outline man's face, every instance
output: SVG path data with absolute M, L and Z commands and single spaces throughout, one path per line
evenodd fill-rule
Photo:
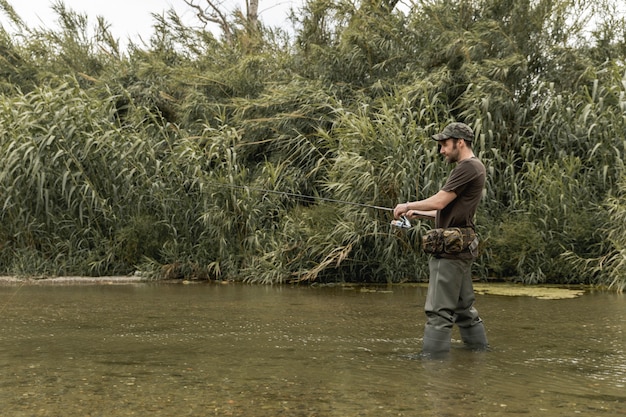
M 447 163 L 454 163 L 458 162 L 459 158 L 459 151 L 457 147 L 457 143 L 458 139 L 450 138 L 445 140 L 439 141 L 440 150 L 439 151 L 446 159 Z

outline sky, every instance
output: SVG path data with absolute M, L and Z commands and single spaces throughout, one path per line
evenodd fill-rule
M 128 38 L 138 42 L 140 35 L 143 40 L 147 42 L 153 32 L 152 28 L 153 22 L 152 13 L 162 14 L 173 7 L 184 21 L 197 26 L 198 21 L 194 16 L 194 11 L 181 0 L 62 0 L 66 8 L 88 15 L 90 26 L 96 26 L 96 17 L 101 15 L 111 26 L 111 33 L 125 45 Z M 51 9 L 56 0 L 7 0 L 30 28 L 44 27 L 53 29 L 58 27 L 56 23 L 57 17 Z M 296 9 L 302 4 L 303 0 L 259 0 L 259 12 L 260 18 L 265 25 L 289 27 L 287 17 L 291 7 Z M 245 0 L 216 0 L 223 5 L 224 10 L 231 12 L 238 8 L 245 10 Z M 0 10 L 0 23 L 8 29 L 4 15 Z M 207 4 L 202 0 L 196 0 L 197 4 Z

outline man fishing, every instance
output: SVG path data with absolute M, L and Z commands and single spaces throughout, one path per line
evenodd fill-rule
M 428 250 L 432 255 L 429 260 L 429 282 L 425 308 L 427 319 L 425 327 L 422 352 L 424 356 L 440 356 L 450 351 L 452 329 L 454 324 L 458 325 L 463 342 L 467 347 L 477 350 L 484 350 L 489 347 L 483 322 L 474 306 L 475 298 L 471 275 L 471 267 L 476 255 L 476 247 L 478 243 L 475 233 L 474 217 L 483 192 L 486 174 L 485 166 L 474 154 L 472 148 L 474 133 L 467 124 L 455 122 L 446 126 L 442 132 L 433 136 L 447 162 L 456 165 L 450 174 L 444 186 L 434 195 L 425 199 L 399 204 L 394 209 L 394 217 L 423 218 L 435 220 L 435 229 L 427 234 L 435 244 Z

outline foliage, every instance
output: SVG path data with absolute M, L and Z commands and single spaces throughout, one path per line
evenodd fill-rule
M 606 285 L 622 293 L 626 287 L 626 233 L 623 226 L 626 219 L 626 177 L 622 176 L 614 195 L 609 195 L 606 199 L 602 212 L 605 220 L 600 230 L 605 237 L 602 243 L 605 247 L 602 256 L 594 258 L 583 257 L 573 251 L 563 252 L 563 257 L 582 275 L 591 277 L 594 284 Z
M 143 45 L 132 44 L 124 51 L 101 19 L 92 28 L 86 17 L 56 2 L 58 29 L 28 29 L 5 0 L 0 5 L 17 32 L 0 29 L 0 151 L 0 191 L 2 206 L 0 270 L 7 274 L 126 274 L 139 270 L 151 278 L 229 279 L 259 283 L 420 281 L 427 277 L 426 257 L 419 251 L 419 235 L 432 225 L 418 221 L 409 232 L 391 228 L 389 210 L 375 209 L 435 194 L 451 169 L 443 163 L 430 136 L 452 120 L 466 121 L 478 135 L 474 149 L 488 168 L 488 182 L 477 219 L 481 253 L 474 272 L 480 277 L 532 283 L 590 283 L 624 290 L 624 175 L 626 91 L 626 24 L 614 1 L 568 0 L 537 2 L 526 0 L 415 0 L 407 14 L 395 9 L 397 1 L 346 1 L 308 0 L 294 18 L 294 39 L 278 29 L 256 26 L 253 34 L 243 16 L 224 17 L 229 26 L 229 38 L 218 38 L 209 31 L 185 26 L 174 12 L 155 17 L 154 35 Z
M 599 273 L 598 282 L 602 283 L 609 282 L 609 287 L 613 287 L 622 292 L 626 287 L 626 235 L 623 225 L 626 220 L 626 178 L 623 176 L 620 183 L 618 184 L 617 195 L 608 197 L 606 203 L 609 216 L 604 229 L 609 246 L 609 251 L 603 258 L 595 271 Z

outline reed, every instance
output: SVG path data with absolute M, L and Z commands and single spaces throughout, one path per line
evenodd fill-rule
M 427 276 L 426 258 L 419 250 L 419 236 L 432 225 L 418 222 L 407 232 L 390 227 L 391 212 L 325 201 L 316 197 L 387 207 L 436 193 L 451 169 L 440 158 L 430 136 L 454 119 L 468 122 L 476 132 L 475 151 L 487 166 L 488 181 L 476 221 L 482 241 L 475 271 L 477 277 L 533 283 L 588 283 L 623 290 L 623 215 L 625 102 L 623 20 L 603 20 L 591 43 L 579 36 L 588 15 L 576 15 L 571 3 L 421 1 L 405 16 L 373 3 L 307 1 L 293 42 L 268 29 L 252 42 L 242 30 L 228 45 L 207 32 L 183 26 L 175 13 L 157 18 L 154 37 L 145 45 L 132 45 L 124 54 L 101 21 L 92 32 L 84 16 L 59 6 L 60 28 L 39 30 L 23 27 L 19 37 L 0 30 L 2 57 L 0 89 L 0 191 L 2 206 L 0 270 L 4 273 L 33 275 L 142 273 L 149 278 L 181 278 L 231 280 L 259 283 L 378 282 L 420 281 Z M 593 10 L 610 12 L 610 1 Z M 280 191 L 311 197 L 294 198 Z

